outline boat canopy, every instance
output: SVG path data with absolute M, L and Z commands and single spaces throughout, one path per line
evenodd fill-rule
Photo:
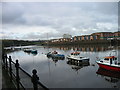
M 107 56 L 109 57 L 104 57 L 109 59 L 113 58 L 117 58 L 114 56 Z
M 79 55 L 81 53 L 79 52 L 72 52 L 71 55 Z
M 58 52 L 57 51 L 53 51 L 52 54 L 58 54 Z

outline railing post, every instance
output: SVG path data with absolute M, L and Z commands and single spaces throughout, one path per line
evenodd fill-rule
M 8 68 L 8 64 L 7 60 L 7 56 L 6 53 L 4 57 L 5 59 L 5 64 L 7 70 Z
M 35 68 L 32 72 L 33 74 L 31 80 L 33 84 L 34 90 L 38 90 L 38 83 L 39 77 L 37 75 L 37 70 Z
M 16 71 L 16 78 L 17 86 L 17 90 L 20 90 L 19 81 L 20 81 L 19 72 L 19 64 L 17 59 L 16 61 L 16 65 L 15 63 Z
M 3 62 L 2 60 L 3 64 L 3 68 L 5 68 L 5 56 L 6 55 L 2 54 L 2 58 Z
M 11 79 L 12 77 L 12 64 L 11 66 L 12 59 L 10 55 L 9 57 L 9 69 Z

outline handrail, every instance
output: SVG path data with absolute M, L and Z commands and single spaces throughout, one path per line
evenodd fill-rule
M 28 73 L 21 67 L 17 67 L 22 71 L 28 76 L 31 78 L 33 77 Z M 38 80 L 38 85 L 40 85 L 43 89 L 48 90 L 50 90 L 45 86 L 39 81 Z M 19 84 L 23 87 L 22 88 L 25 90 L 25 88 L 21 82 L 19 80 Z M 12 72 L 11 72 L 13 77 L 16 78 L 16 75 Z M 15 62 L 11 60 L 11 63 L 15 65 L 16 63 Z M 10 58 L 6 56 L 6 59 L 8 59 Z M 9 66 L 8 68 L 10 68 Z M 8 60 L 7 61 L 8 63 Z

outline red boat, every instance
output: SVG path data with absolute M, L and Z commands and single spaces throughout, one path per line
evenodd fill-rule
M 110 53 L 110 55 L 105 57 L 101 59 L 99 59 L 96 61 L 99 66 L 99 67 L 109 70 L 113 71 L 117 71 L 120 72 L 120 62 L 118 61 L 118 57 L 116 56 L 112 56 Z M 115 52 L 117 51 L 113 51 L 111 52 Z

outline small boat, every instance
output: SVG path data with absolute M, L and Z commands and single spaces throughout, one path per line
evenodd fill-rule
M 89 59 L 90 58 L 86 57 L 80 56 L 80 52 L 75 52 L 71 53 L 71 54 L 67 56 L 68 60 L 77 60 L 79 62 L 86 62 L 87 61 L 88 63 Z
M 37 50 L 32 50 L 31 53 L 36 54 L 37 54 Z
M 28 52 L 28 53 L 32 51 L 32 49 L 25 49 L 22 51 L 27 52 Z
M 114 51 L 113 49 L 109 56 L 107 56 L 103 58 L 99 59 L 99 57 L 97 61 L 96 59 L 96 63 L 100 66 L 99 67 L 109 70 L 113 71 L 117 71 L 120 72 L 120 62 L 118 61 L 118 57 L 114 55 L 111 55 L 112 53 L 116 53 L 115 49 Z
M 57 54 L 59 53 L 55 51 L 53 52 L 51 52 L 47 53 L 47 57 L 57 58 L 61 58 L 61 59 L 65 58 L 65 55 L 61 54 Z
M 31 49 L 24 49 L 24 52 L 35 54 L 37 54 L 37 50 Z

